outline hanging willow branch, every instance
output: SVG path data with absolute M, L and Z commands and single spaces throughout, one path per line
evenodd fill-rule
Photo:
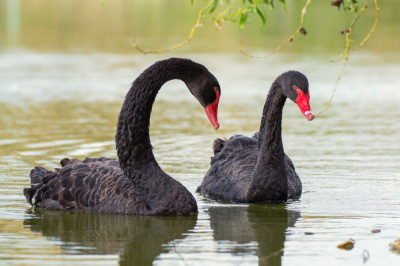
M 146 50 L 142 48 L 135 42 L 133 43 L 133 47 L 143 54 L 154 54 L 168 52 L 181 47 L 191 41 L 197 28 L 202 27 L 201 20 L 204 16 L 205 11 L 208 10 L 210 14 L 217 10 L 218 5 L 226 5 L 225 9 L 212 19 L 217 30 L 221 28 L 222 23 L 227 22 L 225 21 L 237 23 L 241 31 L 244 27 L 244 25 L 250 21 L 253 21 L 256 17 L 260 18 L 264 26 L 266 23 L 266 13 L 263 7 L 267 7 L 274 8 L 274 0 L 241 0 L 240 8 L 235 6 L 235 0 L 209 0 L 205 6 L 199 11 L 197 19 L 188 36 L 184 41 L 165 49 Z M 278 0 L 282 4 L 285 9 L 286 7 L 286 0 Z
M 367 40 L 371 37 L 372 33 L 376 30 L 378 23 L 379 16 L 380 12 L 380 7 L 379 9 L 378 1 L 376 0 L 374 0 L 375 12 L 375 18 L 374 23 L 372 27 L 368 33 L 362 41 L 361 41 L 359 46 L 362 47 Z
M 174 50 L 181 47 L 191 41 L 193 37 L 196 30 L 200 27 L 202 27 L 201 20 L 205 11 L 210 8 L 212 3 L 213 3 L 213 0 L 210 0 L 207 4 L 206 6 L 205 6 L 199 11 L 197 19 L 188 36 L 185 40 L 179 43 L 168 48 L 163 49 L 147 50 L 142 49 L 136 42 L 133 43 L 133 47 L 137 49 L 140 52 L 144 54 L 153 54 L 162 53 Z
M 296 31 L 285 40 L 277 47 L 274 50 L 267 54 L 262 56 L 258 56 L 252 55 L 245 51 L 242 46 L 243 42 L 243 40 L 240 44 L 240 52 L 245 55 L 249 57 L 256 58 L 265 58 L 270 56 L 278 52 L 289 43 L 293 41 L 296 36 L 301 32 L 304 36 L 307 32 L 303 26 L 304 22 L 304 18 L 307 10 L 308 5 L 311 3 L 311 0 L 307 0 L 307 1 L 302 9 L 302 13 L 300 19 L 300 24 Z
M 220 29 L 223 23 L 227 21 L 231 22 L 238 23 L 239 29 L 243 29 L 245 24 L 252 21 L 257 17 L 261 20 L 263 25 L 266 25 L 266 13 L 264 7 L 274 8 L 274 0 L 240 0 L 240 7 L 234 6 L 236 0 L 209 0 L 207 3 L 198 13 L 197 19 L 187 38 L 181 42 L 168 48 L 162 49 L 148 50 L 142 49 L 135 41 L 132 46 L 144 54 L 153 54 L 162 53 L 174 50 L 181 47 L 191 41 L 197 29 L 203 26 L 201 22 L 207 9 L 211 15 L 216 10 L 219 5 L 226 7 L 213 19 L 216 29 Z M 340 70 L 329 99 L 323 110 L 316 113 L 316 117 L 325 112 L 330 106 L 332 102 L 339 83 L 343 75 L 352 47 L 352 43 L 355 42 L 352 38 L 353 28 L 368 6 L 370 0 L 366 0 L 363 6 L 358 10 L 358 0 L 333 0 L 331 3 L 332 6 L 336 6 L 340 9 L 342 6 L 346 15 L 349 25 L 346 29 L 341 32 L 345 35 L 345 48 L 338 59 L 333 61 L 339 61 L 343 60 L 342 66 Z M 307 0 L 302 9 L 299 25 L 295 32 L 286 39 L 272 51 L 265 55 L 259 56 L 251 55 L 243 49 L 243 40 L 240 44 L 240 52 L 248 57 L 257 58 L 266 58 L 278 52 L 289 43 L 293 42 L 294 38 L 300 33 L 305 34 L 307 33 L 303 25 L 306 12 L 312 0 Z M 374 23 L 369 31 L 364 38 L 354 50 L 362 47 L 376 29 L 378 23 L 380 11 L 378 0 L 373 0 L 375 8 L 375 18 Z M 278 0 L 283 6 L 286 10 L 286 0 Z M 350 13 L 355 14 L 352 19 Z M 104 0 L 99 1 L 104 5 Z
M 342 32 L 345 33 L 345 39 L 346 43 L 344 51 L 341 54 L 339 60 L 344 60 L 338 76 L 336 80 L 330 97 L 327 103 L 324 108 L 320 111 L 316 113 L 316 117 L 328 110 L 331 105 L 339 83 L 343 75 L 345 67 L 346 67 L 351 49 L 351 46 L 354 41 L 351 37 L 353 30 L 354 26 L 358 20 L 365 11 L 369 4 L 369 0 L 367 0 L 360 10 L 351 22 L 348 28 Z M 371 34 L 375 31 L 378 24 L 378 21 L 380 10 L 378 3 L 378 0 L 374 0 L 375 11 L 375 18 L 374 23 L 369 32 L 360 43 L 359 46 L 360 47 L 370 38 Z

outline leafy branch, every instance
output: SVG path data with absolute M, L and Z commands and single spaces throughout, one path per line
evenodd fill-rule
M 138 51 L 144 54 L 150 54 L 167 52 L 181 47 L 191 41 L 197 29 L 203 26 L 202 20 L 214 13 L 216 15 L 211 18 L 214 24 L 216 29 L 220 30 L 224 22 L 237 23 L 240 31 L 244 29 L 245 25 L 254 22 L 258 17 L 264 26 L 267 24 L 267 10 L 273 10 L 275 7 L 274 2 L 279 1 L 286 11 L 286 0 L 204 0 L 207 1 L 206 5 L 199 10 L 196 20 L 187 38 L 181 42 L 168 48 L 152 50 L 145 50 L 139 46 L 135 41 L 133 45 Z M 362 47 L 376 29 L 378 23 L 380 11 L 378 0 L 373 0 L 375 11 L 375 17 L 374 22 L 369 31 L 356 48 L 352 48 L 352 44 L 356 41 L 352 39 L 353 30 L 360 17 L 364 14 L 369 4 L 370 0 L 366 0 L 360 9 L 359 0 L 332 0 L 331 5 L 336 7 L 345 13 L 348 23 L 348 27 L 341 31 L 345 38 L 345 46 L 344 50 L 337 61 L 343 60 L 343 62 L 330 97 L 323 110 L 318 112 L 315 116 L 318 116 L 327 110 L 331 104 L 340 80 L 343 75 L 351 51 Z M 301 12 L 300 23 L 295 32 L 288 37 L 278 46 L 273 50 L 267 54 L 262 56 L 255 56 L 248 53 L 242 48 L 243 40 L 240 44 L 240 52 L 247 56 L 254 58 L 266 58 L 278 52 L 289 43 L 293 42 L 296 36 L 300 33 L 306 35 L 307 31 L 303 26 L 307 9 L 313 0 L 306 0 Z M 104 0 L 99 1 L 104 5 Z M 195 1 L 191 0 L 191 4 Z
M 208 15 L 219 11 L 216 16 L 212 18 L 216 29 L 219 30 L 224 22 L 229 22 L 238 23 L 239 29 L 242 30 L 245 24 L 254 22 L 257 17 L 261 19 L 263 25 L 266 25 L 267 20 L 266 17 L 266 8 L 273 9 L 274 7 L 274 0 L 240 0 L 238 4 L 235 0 L 208 0 L 207 4 L 198 12 L 197 19 L 187 38 L 181 42 L 168 48 L 149 50 L 145 50 L 135 42 L 133 43 L 133 47 L 143 54 L 156 54 L 171 51 L 181 47 L 191 41 L 194 35 L 195 31 L 203 26 L 202 20 L 207 16 L 206 12 L 208 9 Z M 283 6 L 286 10 L 286 0 L 278 0 Z M 195 0 L 191 0 L 192 4 Z M 219 7 L 221 7 L 221 11 Z
M 353 29 L 356 23 L 366 10 L 370 0 L 366 0 L 364 4 L 358 12 L 358 6 L 356 0 L 347 0 L 346 2 L 342 0 L 337 0 L 332 2 L 332 6 L 337 6 L 339 9 L 342 4 L 346 14 L 346 16 L 349 22 L 349 26 L 344 30 L 340 33 L 345 34 L 345 49 L 341 54 L 339 60 L 343 60 L 342 66 L 340 70 L 330 97 L 328 101 L 323 110 L 319 111 L 315 116 L 318 116 L 328 110 L 332 102 L 340 80 L 343 75 L 345 67 L 346 67 L 351 50 L 352 43 L 355 42 L 352 38 Z M 375 16 L 374 23 L 371 28 L 367 34 L 356 49 L 364 45 L 366 41 L 370 38 L 372 34 L 376 29 L 378 22 L 380 11 L 378 0 L 373 0 L 375 9 Z M 354 16 L 352 19 L 350 16 L 349 11 L 354 12 Z
M 197 19 L 188 36 L 185 40 L 179 43 L 168 48 L 163 49 L 149 50 L 145 50 L 140 47 L 136 42 L 133 43 L 133 47 L 137 49 L 140 52 L 144 54 L 153 54 L 162 53 L 174 50 L 181 47 L 191 41 L 197 28 L 198 28 L 202 27 L 201 20 L 205 11 L 209 8 L 213 2 L 213 0 L 211 0 L 202 8 L 200 10 L 198 14 Z
M 311 0 L 307 0 L 307 1 L 302 9 L 302 11 L 300 19 L 300 24 L 296 31 L 286 39 L 278 46 L 268 54 L 261 56 L 257 56 L 251 55 L 244 50 L 242 46 L 243 42 L 243 40 L 241 43 L 240 52 L 249 57 L 256 58 L 265 58 L 270 56 L 276 53 L 289 43 L 293 41 L 296 36 L 300 33 L 304 35 L 308 34 L 306 30 L 303 26 L 304 22 L 304 17 L 307 11 L 308 6 L 311 2 Z
M 263 25 L 265 26 L 267 21 L 267 14 L 266 9 L 274 9 L 274 0 L 242 0 L 237 3 L 233 0 L 214 0 L 209 12 L 211 14 L 215 12 L 220 5 L 222 9 L 213 19 L 217 29 L 221 27 L 222 23 L 227 22 L 225 21 L 236 23 L 238 24 L 240 30 L 242 30 L 246 23 L 250 23 L 254 21 L 258 18 L 261 20 Z M 286 11 L 286 0 L 278 0 L 283 6 Z

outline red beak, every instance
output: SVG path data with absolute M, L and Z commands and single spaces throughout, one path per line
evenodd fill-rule
M 209 119 L 209 120 L 216 131 L 219 127 L 219 125 L 217 117 L 220 94 L 217 88 L 215 89 L 216 93 L 216 100 L 211 104 L 205 107 L 205 111 Z
M 311 110 L 309 102 L 310 96 L 309 91 L 306 96 L 303 91 L 296 87 L 293 88 L 297 91 L 298 96 L 296 100 L 297 105 L 299 106 L 300 110 L 305 117 L 310 121 L 314 119 L 315 116 L 314 115 Z

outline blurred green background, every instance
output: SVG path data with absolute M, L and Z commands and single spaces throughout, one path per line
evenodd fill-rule
M 98 0 L 76 0 L 60 1 L 38 0 L 33 1 L 11 0 L 0 0 L 0 49 L 20 48 L 43 52 L 114 53 L 138 53 L 132 46 L 134 38 L 144 48 L 152 49 L 169 47 L 185 39 L 196 20 L 198 11 L 207 3 L 202 0 L 195 0 L 193 4 L 188 0 L 106 0 L 103 7 Z M 267 26 L 263 27 L 260 19 L 248 25 L 241 32 L 236 24 L 224 23 L 221 30 L 216 30 L 212 21 L 213 14 L 208 14 L 204 21 L 204 27 L 198 29 L 192 41 L 177 52 L 198 52 L 217 53 L 238 52 L 241 40 L 244 40 L 244 46 L 250 50 L 254 48 L 267 51 L 276 47 L 298 28 L 301 11 L 306 0 L 287 0 L 287 10 L 285 11 L 280 3 L 275 3 L 275 10 L 267 10 Z M 304 52 L 316 54 L 339 53 L 344 49 L 344 37 L 339 33 L 346 28 L 346 20 L 344 12 L 331 5 L 331 0 L 313 0 L 308 8 L 304 25 L 308 32 L 306 36 L 299 35 L 292 44 L 285 47 L 284 52 Z M 398 15 L 400 8 L 400 1 L 396 0 L 378 1 L 381 9 L 378 28 L 362 50 L 378 53 L 392 53 L 398 51 L 400 40 L 400 19 Z M 354 39 L 359 42 L 371 28 L 376 13 L 371 0 L 368 9 L 360 19 L 354 30 Z

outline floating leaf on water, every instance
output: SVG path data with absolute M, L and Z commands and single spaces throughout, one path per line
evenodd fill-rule
M 400 254 L 400 238 L 394 241 L 389 244 L 390 248 L 390 249 L 393 253 Z
M 349 239 L 349 240 L 343 243 L 338 245 L 337 248 L 348 250 L 349 250 L 353 249 L 355 242 L 355 240 L 351 239 Z
M 371 233 L 379 233 L 382 231 L 379 229 L 373 229 L 372 228 Z

